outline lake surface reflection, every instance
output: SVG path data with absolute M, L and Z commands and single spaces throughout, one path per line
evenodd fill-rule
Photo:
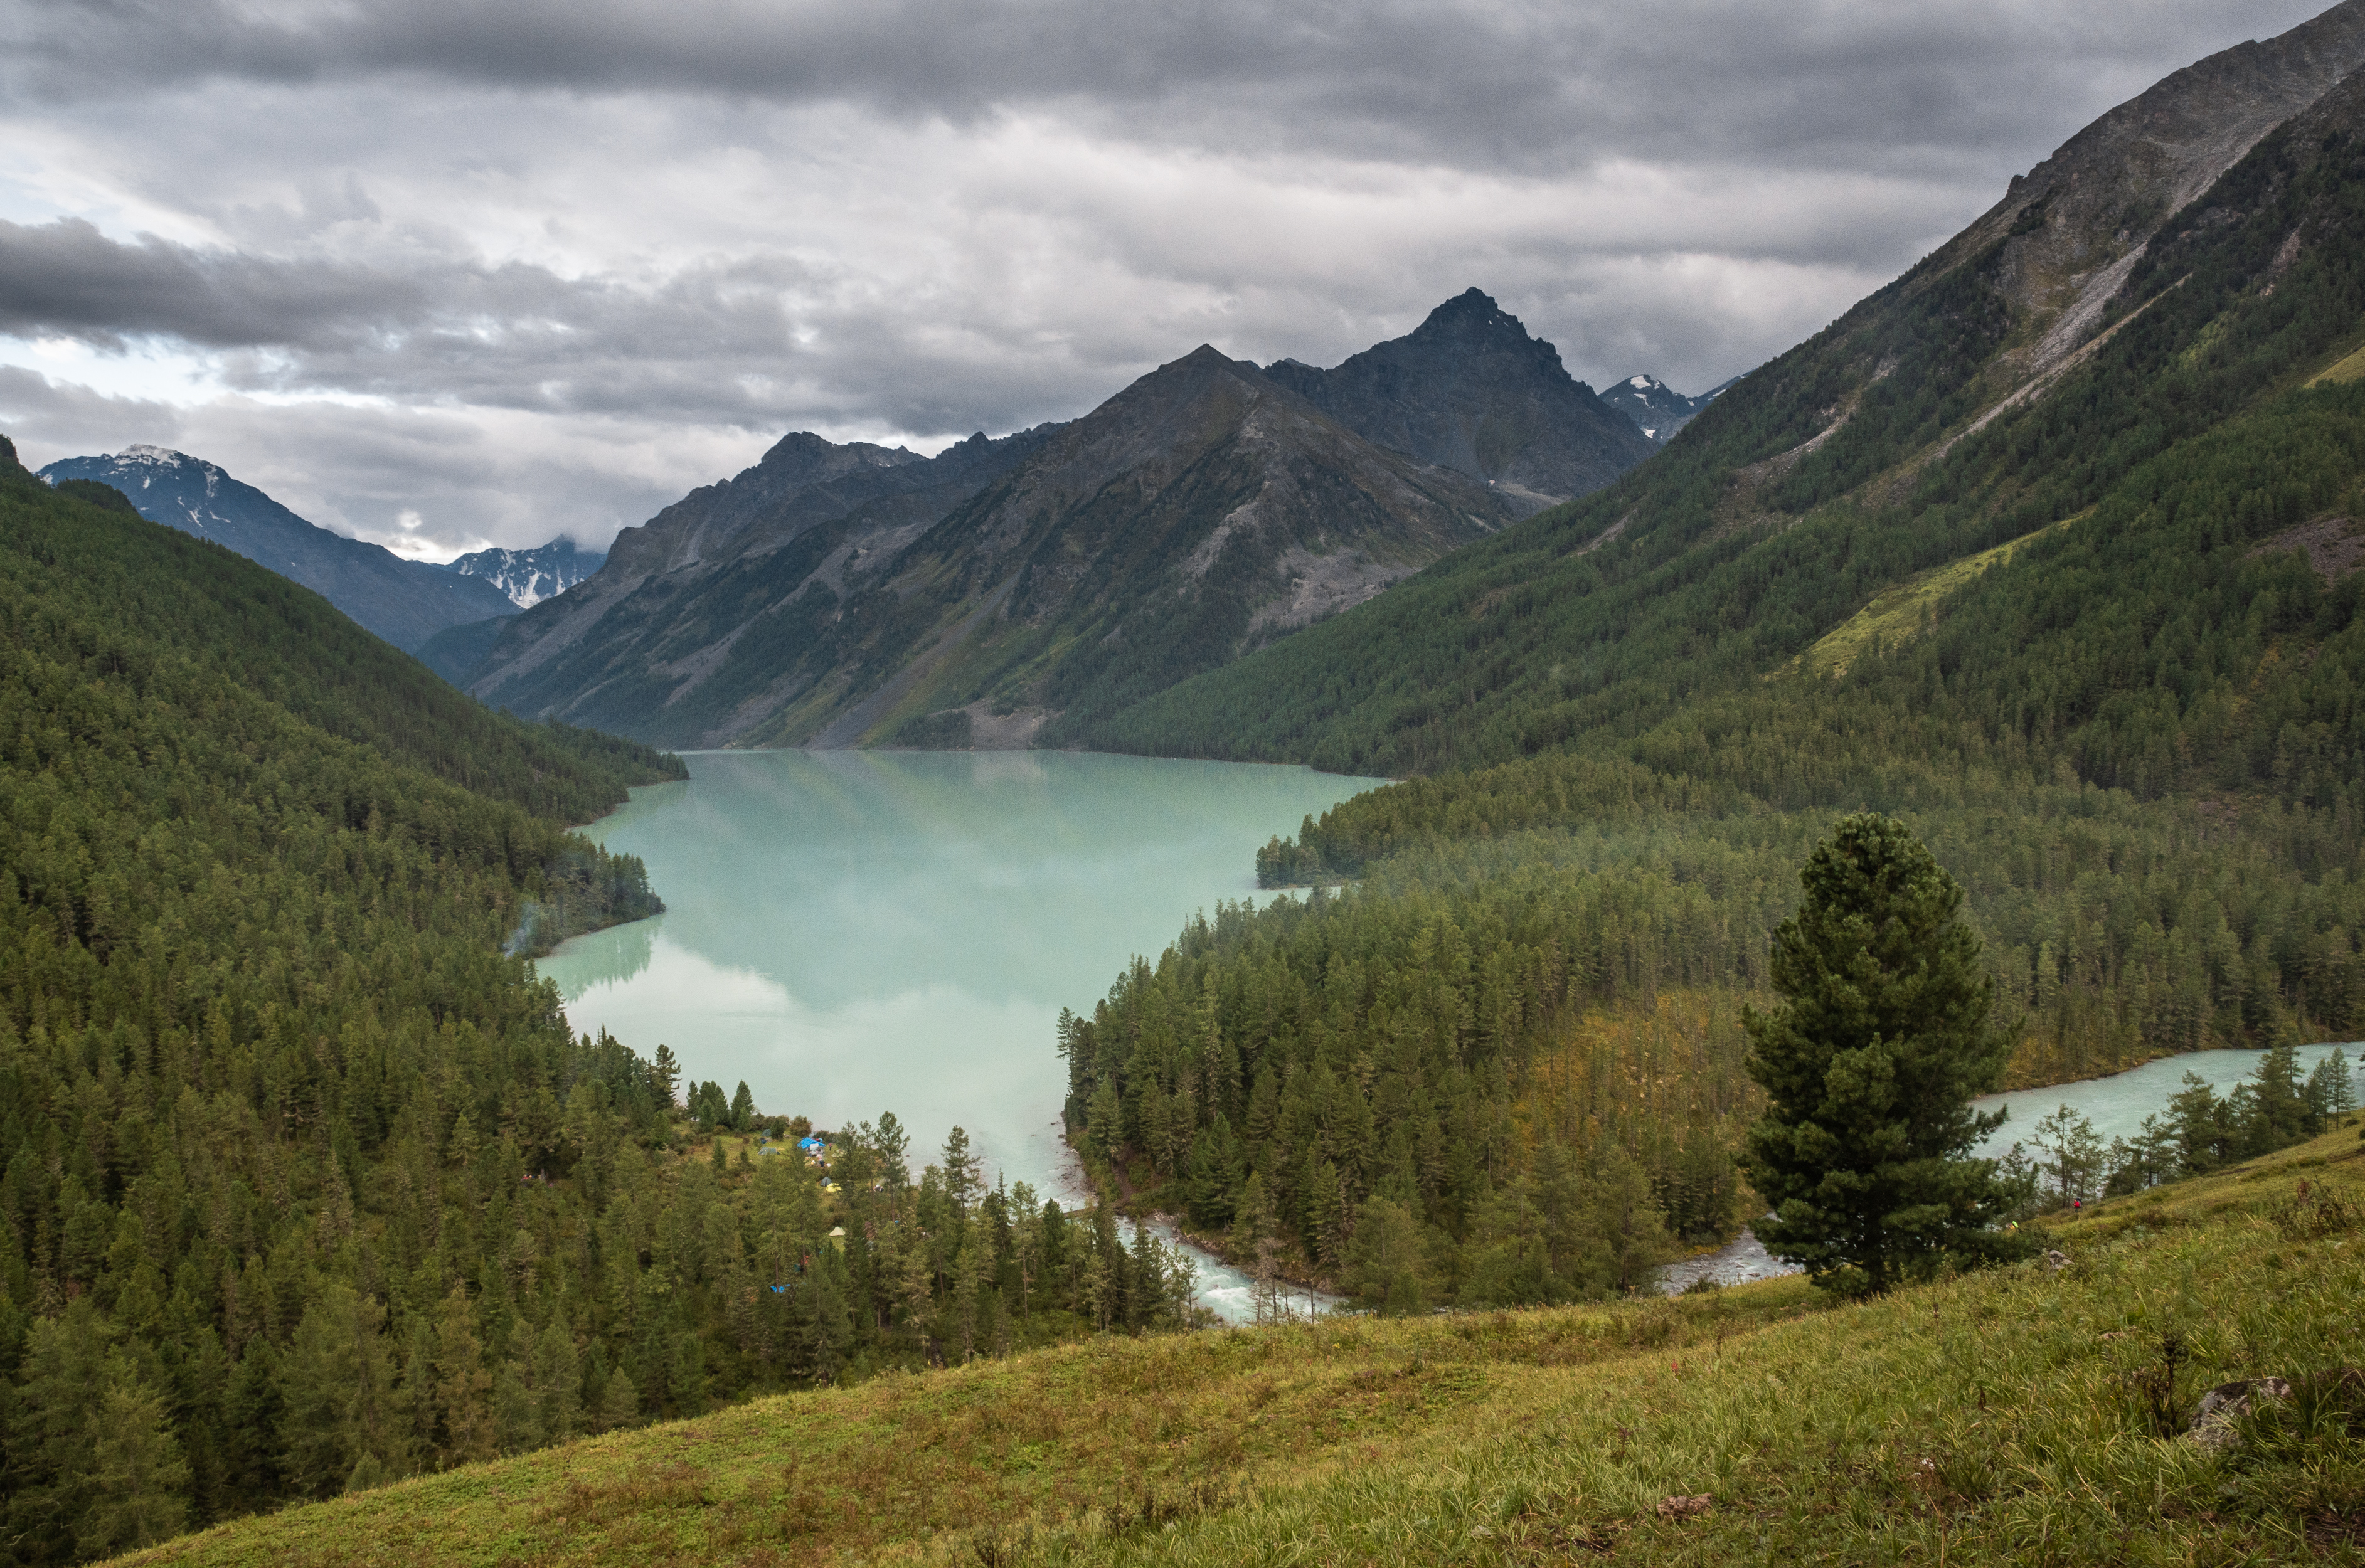
M 1267 838 L 1378 782 L 1298 768 L 1057 753 L 751 752 L 689 755 L 690 781 L 635 790 L 629 804 L 585 830 L 612 849 L 644 857 L 667 913 L 568 943 L 538 966 L 559 988 L 579 1033 L 605 1028 L 644 1057 L 669 1044 L 689 1079 L 748 1083 L 759 1107 L 835 1128 L 891 1110 L 912 1133 L 913 1166 L 933 1157 L 952 1125 L 963 1125 L 984 1157 L 986 1172 L 1054 1190 L 1067 1179 L 1058 1122 L 1066 1080 L 1053 1029 L 1062 1005 L 1087 1014 L 1136 953 L 1155 958 L 1194 912 L 1256 894 L 1252 855 Z

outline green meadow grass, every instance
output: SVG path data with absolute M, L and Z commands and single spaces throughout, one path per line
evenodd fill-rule
M 1216 1331 L 1138 1341 L 1104 1339 L 958 1370 L 758 1401 L 701 1419 L 622 1433 L 231 1524 L 125 1560 L 180 1563 L 1529 1563 L 1614 1559 L 1648 1563 L 2142 1563 L 2365 1562 L 2365 1431 L 2265 1425 L 2225 1458 L 2155 1433 L 2144 1394 L 2173 1334 L 2191 1359 L 2172 1371 L 2180 1413 L 2217 1382 L 2365 1363 L 2365 1148 L 2354 1126 L 2236 1170 L 2111 1203 L 2043 1227 L 2068 1266 L 2015 1265 L 1835 1306 L 1796 1280 L 1605 1306 Z
M 1795 658 L 1786 669 L 1837 678 L 1868 650 L 1895 647 L 1933 625 L 1944 599 L 1990 567 L 2006 565 L 2020 548 L 2051 530 L 2042 529 L 1919 574 L 1879 593 L 1861 610 Z M 2076 517 L 2053 524 L 2051 528 L 2068 527 Z

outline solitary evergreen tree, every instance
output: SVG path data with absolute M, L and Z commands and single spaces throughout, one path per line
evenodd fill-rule
M 1845 817 L 1801 869 L 1803 901 L 1773 938 L 1773 981 L 1784 1002 L 1770 1013 L 1746 1012 L 1750 1070 L 1771 1102 L 1749 1137 L 1745 1166 L 1756 1189 L 1777 1210 L 1756 1231 L 1771 1252 L 1802 1265 L 1826 1288 L 1879 1291 L 1945 1257 L 1999 1256 L 2011 1249 L 1990 1226 L 2010 1204 L 1991 1161 L 1969 1158 L 1969 1149 L 2004 1119 L 1972 1113 L 1967 1101 L 1997 1084 L 2011 1041 L 1988 1026 L 1994 982 L 1979 964 L 1980 941 L 1961 919 L 1962 890 L 1904 825 L 1874 812 Z

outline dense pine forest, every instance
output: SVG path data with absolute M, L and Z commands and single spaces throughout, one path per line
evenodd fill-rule
M 575 1035 L 522 957 L 571 934 L 659 908 L 642 868 L 567 831 L 643 782 L 682 776 L 678 760 L 604 736 L 493 715 L 297 586 L 214 545 L 141 521 L 108 495 L 43 487 L 0 444 L 0 1434 L 7 1559 L 33 1564 L 86 1560 L 226 1517 L 830 1377 L 851 1365 L 919 1364 L 1104 1326 L 1143 1327 L 1183 1316 L 1188 1272 L 1146 1232 L 1127 1243 L 1105 1211 L 1075 1220 L 1026 1193 L 981 1193 L 959 1147 L 912 1181 L 895 1130 L 839 1137 L 827 1170 L 749 1136 L 788 1126 L 705 1084 L 683 1114 L 672 1058 Z
M 1247 1257 L 1256 1246 L 1377 1300 L 1407 1260 L 1418 1291 L 1464 1300 L 1534 1299 L 1631 1282 L 1629 1251 L 1725 1233 L 1742 1218 L 1729 1155 L 1754 1109 L 1738 1038 L 1741 1006 L 1764 998 L 1767 935 L 1796 902 L 1795 867 L 1839 813 L 1867 807 L 1902 817 L 1962 883 L 2016 1044 L 2011 1083 L 2063 1082 L 2177 1051 L 2365 1035 L 2365 633 L 2355 553 L 2327 548 L 2365 515 L 2365 385 L 2351 377 L 2365 306 L 2365 95 L 2351 87 L 2269 139 L 2161 233 L 2108 308 L 2115 331 L 2049 391 L 1986 417 L 2003 349 L 2026 347 L 2003 286 L 2009 238 L 1943 273 L 1934 259 L 1722 396 L 1655 458 L 1603 493 L 1463 550 L 1374 602 L 1121 713 L 1093 732 L 1095 745 L 1401 774 L 1258 854 L 1261 885 L 1359 883 L 1339 894 L 1201 921 L 1065 1030 L 1075 1137 Z M 1639 1172 L 1650 1213 L 1625 1204 Z

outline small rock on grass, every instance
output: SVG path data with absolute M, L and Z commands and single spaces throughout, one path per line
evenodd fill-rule
M 2236 1424 L 2259 1404 L 2283 1399 L 2291 1394 L 2291 1383 L 2280 1377 L 2270 1376 L 2257 1380 L 2243 1380 L 2221 1384 L 2202 1395 L 2189 1434 L 2201 1447 L 2214 1453 L 2223 1453 L 2237 1446 L 2241 1439 Z
M 2275 1376 L 2221 1384 L 2203 1394 L 2188 1435 L 2214 1454 L 2230 1451 L 2241 1442 L 2238 1423 L 2263 1405 L 2298 1398 L 2294 1408 L 2311 1426 L 2337 1425 L 2353 1435 L 2365 1436 L 2365 1372 L 2350 1365 L 2294 1374 L 2292 1380 Z

